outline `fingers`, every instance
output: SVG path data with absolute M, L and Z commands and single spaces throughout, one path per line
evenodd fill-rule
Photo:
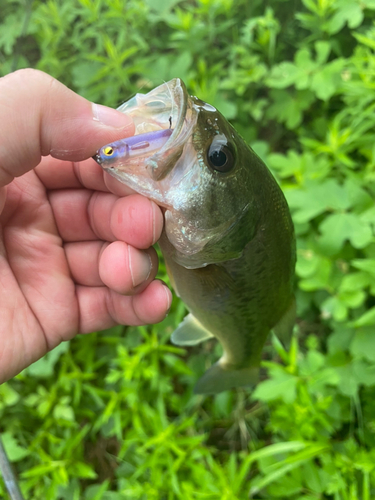
M 138 293 L 144 289 L 155 278 L 158 267 L 158 260 L 156 252 L 153 248 L 143 251 L 137 249 L 120 241 L 109 244 L 96 241 L 92 242 L 69 243 L 65 247 L 65 252 L 73 280 L 80 285 L 95 287 L 106 286 L 118 293 L 128 295 Z
M 6 198 L 6 187 L 2 187 L 4 188 L 0 188 L 0 215 L 2 212 L 5 204 Z
M 153 280 L 156 275 L 158 267 L 158 260 L 156 252 L 153 248 L 143 251 L 137 249 L 120 241 L 116 241 L 108 246 L 104 249 L 99 262 L 99 273 L 102 280 L 108 287 L 117 292 L 122 294 L 137 293 Z
M 7 184 L 15 177 L 23 174 L 38 165 L 42 156 L 51 155 L 56 158 L 73 161 L 80 161 L 93 155 L 97 149 L 107 143 L 134 134 L 134 127 L 130 118 L 123 114 L 109 108 L 91 103 L 48 75 L 36 70 L 24 69 L 0 78 L 0 115 L 8 117 L 0 125 L 0 136 L 2 140 L 2 147 L 0 151 L 0 186 Z
M 153 281 L 144 291 L 137 295 L 131 296 L 123 296 L 104 287 L 93 288 L 78 286 L 76 293 L 80 314 L 80 320 L 79 331 L 82 333 L 87 333 L 108 328 L 116 324 L 137 325 L 157 323 L 163 320 L 171 305 L 172 297 L 170 290 L 160 281 Z
M 97 240 L 110 241 L 121 240 L 137 248 L 145 249 L 154 244 L 160 237 L 163 225 L 163 216 L 159 207 L 153 202 L 137 194 L 131 195 L 124 198 L 117 198 L 114 194 L 99 192 L 93 192 L 85 190 L 67 190 L 50 191 L 49 198 L 59 233 L 64 241 L 69 242 Z
M 35 171 L 46 189 L 51 190 L 84 187 L 88 189 L 108 192 L 112 192 L 118 196 L 126 196 L 130 194 L 135 194 L 133 190 L 107 173 L 91 158 L 81 162 L 69 162 L 53 158 L 50 156 L 42 159 L 41 163 L 36 167 Z

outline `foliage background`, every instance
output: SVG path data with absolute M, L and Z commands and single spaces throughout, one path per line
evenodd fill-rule
M 192 93 L 218 107 L 265 160 L 281 184 L 290 205 L 298 238 L 297 289 L 298 320 L 291 349 L 287 353 L 273 337 L 264 350 L 263 379 L 254 392 L 240 390 L 206 398 L 191 395 L 194 383 L 208 365 L 220 355 L 220 348 L 214 341 L 184 351 L 171 345 L 168 337 L 185 313 L 183 304 L 175 299 L 169 316 L 162 324 L 145 328 L 117 328 L 80 337 L 56 349 L 13 380 L 0 386 L 0 428 L 8 454 L 18 470 L 24 497 L 36 499 L 110 500 L 135 499 L 238 499 L 347 500 L 375 498 L 375 241 L 374 237 L 375 153 L 375 0 L 33 0 L 2 0 L 0 4 L 0 76 L 20 67 L 32 66 L 46 71 L 91 100 L 115 107 L 141 88 L 148 89 L 179 75 Z M 0 498 L 7 497 L 0 479 Z M 159 275 L 166 279 L 162 263 Z

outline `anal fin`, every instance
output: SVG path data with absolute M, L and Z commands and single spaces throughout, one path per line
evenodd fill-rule
M 190 312 L 184 319 L 173 333 L 171 337 L 172 343 L 176 345 L 183 346 L 195 345 L 203 341 L 213 337 L 213 335 L 199 323 L 199 322 Z

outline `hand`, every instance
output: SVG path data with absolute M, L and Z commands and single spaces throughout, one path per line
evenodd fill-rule
M 158 206 L 106 175 L 91 157 L 97 149 L 105 144 L 133 134 L 135 130 L 130 119 L 117 111 L 93 104 L 71 91 L 48 75 L 34 70 L 21 70 L 0 79 L 0 383 L 10 378 L 65 340 L 71 339 L 78 333 L 87 333 L 120 324 L 137 325 L 162 321 L 171 303 L 171 293 L 161 281 L 154 281 L 157 270 L 157 254 L 151 246 L 161 236 L 163 217 Z

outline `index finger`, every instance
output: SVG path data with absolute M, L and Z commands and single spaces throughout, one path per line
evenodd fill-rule
M 46 189 L 51 190 L 62 189 L 83 188 L 99 191 L 110 192 L 118 196 L 126 196 L 130 194 L 134 194 L 134 190 L 113 178 L 100 167 L 97 162 L 90 158 L 90 159 L 80 162 L 69 162 L 56 159 L 50 156 L 42 159 L 41 163 L 34 169 L 36 173 Z
M 35 70 L 25 69 L 0 78 L 0 187 L 10 183 L 13 179 L 36 167 L 40 162 L 43 155 L 70 161 L 80 161 L 92 156 L 98 148 L 107 143 L 134 134 L 134 126 L 131 118 L 115 110 L 91 103 L 45 73 Z

